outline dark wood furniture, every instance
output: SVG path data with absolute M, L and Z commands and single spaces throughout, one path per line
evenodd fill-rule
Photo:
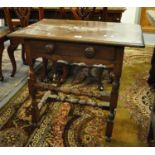
M 106 21 L 109 22 L 120 22 L 122 15 L 122 14 L 125 10 L 127 8 L 119 7 L 107 7 L 107 10 L 106 9 L 106 7 L 97 7 L 94 11 L 94 15 L 90 18 L 89 19 L 89 20 L 98 21 L 105 21 L 105 17 L 106 15 Z M 66 15 L 66 19 L 73 19 L 76 17 L 73 15 L 73 11 L 77 9 L 74 8 L 65 8 Z M 53 9 L 53 17 L 51 18 L 58 18 L 56 17 L 62 18 L 63 16 L 62 17 L 58 16 L 58 12 L 57 8 L 52 8 L 51 12 Z M 49 18 L 48 17 L 48 14 L 47 16 L 46 12 L 45 10 L 45 17 Z M 104 11 L 108 11 L 106 12 L 108 13 L 104 14 Z M 47 11 L 49 11 L 48 9 L 47 7 Z M 92 10 L 93 12 L 93 7 Z
M 28 25 L 29 18 L 30 16 L 31 8 L 13 8 L 13 9 L 17 16 L 19 20 L 14 22 L 13 18 L 11 17 L 10 8 L 6 7 L 5 6 L 4 11 L 5 18 L 8 28 L 9 26 L 10 33 L 17 30 L 19 28 L 16 26 L 24 27 Z M 11 39 L 10 42 L 10 44 L 8 48 L 8 54 L 10 58 L 13 68 L 13 70 L 11 76 L 13 77 L 16 71 L 16 62 L 14 56 L 14 52 L 17 48 L 20 43 L 21 45 L 22 43 L 22 56 L 23 64 L 27 64 L 26 63 L 25 57 L 24 44 L 23 45 L 21 39 Z
M 45 83 L 37 80 L 33 66 L 33 59 L 41 57 L 54 61 L 59 60 L 65 60 L 71 63 L 74 62 L 83 62 L 89 65 L 98 64 L 102 64 L 113 68 L 113 79 L 111 93 L 101 96 L 101 100 L 108 102 L 108 106 L 101 106 L 100 108 L 109 110 L 109 114 L 107 122 L 106 135 L 108 141 L 112 135 L 113 126 L 115 115 L 115 111 L 117 106 L 117 102 L 119 93 L 120 80 L 122 69 L 124 50 L 124 46 L 131 46 L 142 47 L 144 46 L 142 33 L 141 31 L 141 27 L 137 25 L 116 23 L 98 22 L 94 21 L 66 20 L 60 20 L 44 19 L 44 20 L 18 31 L 9 34 L 9 38 L 22 38 L 24 42 L 28 64 L 30 68 L 29 73 L 29 77 L 28 82 L 29 92 L 32 98 L 32 106 L 33 120 L 34 124 L 38 121 L 39 117 L 38 118 L 39 109 L 37 103 L 35 99 L 38 90 L 42 90 L 61 91 L 65 93 L 76 94 L 74 91 L 70 92 L 71 91 L 67 92 L 59 88 L 59 86 L 55 86 L 48 83 Z M 84 94 L 91 98 L 93 94 L 88 94 Z M 84 103 L 88 105 L 90 103 Z
M 152 107 L 153 107 L 152 109 L 150 121 L 150 126 L 148 136 L 148 141 L 150 146 L 155 146 L 155 100 Z M 155 47 L 154 49 L 153 55 L 152 57 L 151 64 L 150 75 L 148 81 L 149 85 L 154 89 L 155 89 Z M 147 17 L 152 26 L 154 26 L 155 28 L 155 11 L 149 10 L 147 12 Z
M 15 22 L 11 16 L 10 12 L 10 8 L 6 7 L 4 9 L 5 19 L 10 31 L 11 32 L 12 32 L 18 29 L 18 26 L 23 27 L 27 26 L 28 24 L 29 19 L 31 10 L 31 8 L 14 8 L 15 14 L 16 12 L 18 19 L 19 17 L 19 20 L 15 20 Z M 22 59 L 24 64 L 26 64 L 25 58 L 24 54 L 25 56 L 24 48 L 22 48 Z M 11 43 L 12 45 L 12 41 L 11 39 Z M 20 41 L 19 42 L 20 44 Z M 10 50 L 10 47 L 9 48 Z M 10 57 L 10 54 L 9 55 Z
M 0 15 L 5 16 L 6 22 L 9 27 L 11 33 L 12 32 L 16 29 L 14 26 L 18 26 L 21 25 L 21 27 L 24 27 L 41 19 L 46 18 L 71 19 L 76 19 L 74 14 L 78 15 L 79 9 L 77 8 L 62 8 L 64 7 L 56 8 L 45 8 L 39 7 L 39 9 L 37 8 L 4 8 L 4 13 L 0 14 Z M 122 14 L 125 10 L 125 8 L 108 8 L 104 7 L 106 8 L 95 8 L 93 15 L 94 16 L 89 16 L 88 20 L 105 21 L 116 22 L 120 22 L 120 21 Z M 24 47 L 24 43 L 23 45 L 22 40 L 14 39 L 10 41 L 10 45 L 8 49 L 8 52 L 13 68 L 11 76 L 13 77 L 15 75 L 16 71 L 16 62 L 14 56 L 14 52 L 20 43 L 21 45 L 22 43 L 22 56 L 23 64 L 27 64 L 26 61 Z M 45 67 L 47 64 L 47 62 L 44 58 L 43 60 Z M 18 19 L 18 22 L 17 20 L 13 22 L 13 19 Z M 88 11 L 89 11 L 93 8 L 89 8 Z M 0 8 L 0 12 L 2 11 Z M 86 10 L 87 12 L 87 7 Z
M 9 39 L 7 37 L 7 36 L 9 32 L 9 29 L 6 27 L 0 27 L 0 81 L 3 81 L 4 78 L 2 72 L 2 58 L 4 47 L 4 42 Z
M 154 50 L 151 62 L 150 76 L 149 77 L 148 82 L 150 86 L 155 88 L 155 47 Z M 155 27 L 155 11 L 149 10 L 147 12 L 147 16 L 150 23 Z
M 149 146 L 155 146 L 155 100 L 152 107 L 152 108 L 150 125 L 148 135 L 148 140 Z
M 99 8 L 101 9 L 94 7 L 72 7 L 68 8 L 60 7 L 59 10 L 61 18 L 66 19 L 72 19 L 70 18 L 77 20 L 85 20 L 92 21 L 90 20 L 99 21 L 107 21 L 107 17 L 108 9 L 107 7 Z M 61 78 L 59 82 L 60 84 L 64 82 L 66 78 L 66 77 L 68 74 L 69 73 L 67 68 L 68 68 L 65 61 L 63 64 L 61 61 L 61 64 L 63 69 L 62 73 L 63 71 L 63 76 Z M 53 62 L 53 68 L 53 70 L 57 71 L 56 70 L 56 69 L 55 70 L 56 66 L 60 65 L 59 59 L 57 62 Z M 53 81 L 57 81 L 55 80 L 58 79 L 58 75 L 55 73 L 53 76 Z M 44 59 L 44 64 L 47 66 L 46 64 L 48 63 L 46 59 Z M 99 84 L 100 89 L 103 89 L 103 85 L 101 84 Z M 101 13 L 97 16 L 96 15 L 96 11 L 98 11 Z M 68 11 L 70 10 L 72 14 L 71 13 L 69 17 L 68 15 Z M 48 76 L 43 76 L 46 77 Z M 97 18 L 95 17 L 99 17 Z M 47 72 L 46 70 L 45 72 Z M 45 80 L 47 80 L 46 78 Z M 99 81 L 101 80 L 97 80 Z M 101 82 L 97 82 L 99 83 Z
M 17 30 L 17 29 L 25 27 L 29 25 L 29 21 L 31 12 L 31 8 L 29 7 L 24 7 L 12 8 L 4 7 L 3 9 L 4 11 L 5 19 L 10 31 L 10 33 Z M 16 71 L 16 63 L 14 55 L 14 52 L 17 48 L 19 44 L 22 44 L 22 56 L 23 64 L 27 64 L 25 56 L 25 50 L 24 46 L 23 41 L 22 39 L 14 38 L 10 40 L 10 44 L 8 48 L 8 54 L 10 58 L 13 68 L 11 76 L 13 77 L 15 75 Z M 44 17 L 42 11 L 43 13 L 42 8 L 38 8 L 39 20 L 43 18 Z M 13 19 L 11 12 L 12 11 L 14 11 L 18 20 L 19 21 Z
M 93 7 L 77 7 L 65 8 L 61 7 L 60 10 L 61 17 L 67 19 L 85 20 L 87 20 L 92 21 L 90 20 L 97 21 L 108 21 L 108 8 L 106 7 L 101 8 Z M 114 21 L 117 19 L 112 20 Z
M 127 9 L 123 7 L 108 7 L 107 12 L 107 21 L 110 22 L 120 22 L 122 15 L 122 13 Z M 44 16 L 45 18 L 56 19 L 62 19 L 65 17 L 61 15 L 61 8 L 55 7 L 45 7 L 44 10 Z M 30 17 L 30 22 L 34 22 L 38 21 L 38 8 L 32 8 L 32 9 Z M 96 20 L 100 20 L 102 19 L 101 15 L 102 16 L 101 12 L 102 10 L 102 6 L 101 8 L 97 8 L 95 12 L 95 18 Z M 73 11 L 69 8 L 64 8 L 65 10 L 66 16 L 67 14 L 66 18 L 70 19 L 74 19 L 72 12 Z M 15 13 L 12 8 L 11 12 L 11 16 L 16 19 L 17 17 Z M 4 18 L 4 13 L 2 9 L 0 9 L 0 18 Z

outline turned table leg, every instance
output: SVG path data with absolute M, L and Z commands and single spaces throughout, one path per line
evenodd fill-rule
M 0 81 L 3 81 L 4 79 L 2 72 L 2 58 L 4 47 L 4 43 L 1 43 L 0 46 Z
M 39 117 L 39 111 L 38 106 L 36 100 L 36 90 L 33 85 L 35 82 L 34 80 L 29 78 L 28 81 L 29 95 L 30 93 L 31 99 L 31 106 L 32 120 L 33 125 L 36 125 L 38 121 Z
M 118 97 L 119 93 L 118 94 L 119 90 L 120 82 L 119 83 L 120 79 L 119 81 L 120 78 L 119 77 L 115 77 L 113 82 L 112 85 L 111 99 L 110 106 L 110 111 L 108 117 L 107 123 L 106 134 L 106 140 L 109 141 L 111 140 L 112 134 L 114 124 L 115 112 L 116 114 L 115 110 L 117 106 Z
M 30 60 L 29 63 L 30 70 L 29 71 L 29 76 L 28 83 L 29 93 L 31 97 L 31 108 L 32 116 L 32 120 L 34 127 L 37 123 L 39 118 L 39 111 L 38 106 L 36 100 L 36 93 L 37 93 L 36 89 L 34 85 L 36 82 L 35 72 L 33 67 L 34 65 L 33 60 Z
M 110 104 L 110 109 L 107 122 L 106 131 L 106 141 L 110 141 L 112 136 L 113 129 L 115 116 L 117 105 L 119 93 L 120 81 L 121 74 L 122 70 L 123 58 L 124 52 L 124 48 L 119 48 L 115 49 L 118 50 L 116 57 L 116 61 L 115 66 L 113 71 L 114 75 L 112 85 L 111 99 Z
M 36 79 L 34 67 L 35 63 L 35 59 L 31 57 L 31 52 L 29 48 L 29 44 L 25 44 L 26 54 L 26 60 L 29 66 L 29 73 L 28 84 L 29 94 L 31 98 L 31 106 L 32 122 L 34 127 L 37 126 L 37 123 L 39 119 L 39 112 L 38 105 L 36 99 L 36 95 L 37 91 L 35 87 L 36 81 Z
M 14 55 L 14 52 L 17 48 L 19 44 L 20 43 L 13 42 L 15 41 L 10 41 L 10 44 L 8 48 L 8 54 L 13 68 L 12 72 L 11 77 L 15 77 L 14 76 L 16 72 L 16 63 Z

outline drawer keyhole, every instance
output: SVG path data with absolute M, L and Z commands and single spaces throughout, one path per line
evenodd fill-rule
M 52 44 L 49 44 L 45 45 L 45 48 L 47 52 L 51 54 L 54 53 L 54 45 Z
M 95 49 L 92 47 L 87 47 L 84 51 L 84 55 L 88 58 L 93 58 L 95 55 Z

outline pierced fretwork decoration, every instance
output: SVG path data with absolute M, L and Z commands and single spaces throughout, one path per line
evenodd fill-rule
M 72 8 L 72 12 L 75 18 L 79 20 L 89 19 L 92 15 L 93 16 L 96 9 L 96 7 L 75 7 L 77 8 Z
M 14 8 L 15 11 L 19 19 L 20 19 L 21 25 L 23 27 L 27 26 L 28 24 L 31 12 L 31 8 L 29 7 L 18 7 Z
M 75 8 L 71 8 L 74 18 L 78 20 L 87 20 L 92 19 L 95 13 L 96 9 L 96 7 L 77 7 Z M 107 17 L 107 7 L 103 7 L 101 11 L 100 9 L 101 15 L 101 19 L 102 21 L 106 21 Z

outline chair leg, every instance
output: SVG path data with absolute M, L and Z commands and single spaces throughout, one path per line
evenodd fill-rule
M 24 65 L 28 65 L 26 61 L 26 56 L 25 51 L 24 44 L 22 44 L 22 53 L 21 57 L 22 55 L 22 60 Z
M 16 63 L 14 55 L 14 52 L 17 48 L 19 44 L 12 42 L 11 42 L 8 48 L 8 54 L 13 68 L 12 72 L 11 77 L 15 77 L 14 76 L 16 72 Z
M 3 81 L 4 79 L 2 72 L 2 58 L 4 47 L 4 43 L 3 43 L 1 44 L 0 45 L 0 81 Z

